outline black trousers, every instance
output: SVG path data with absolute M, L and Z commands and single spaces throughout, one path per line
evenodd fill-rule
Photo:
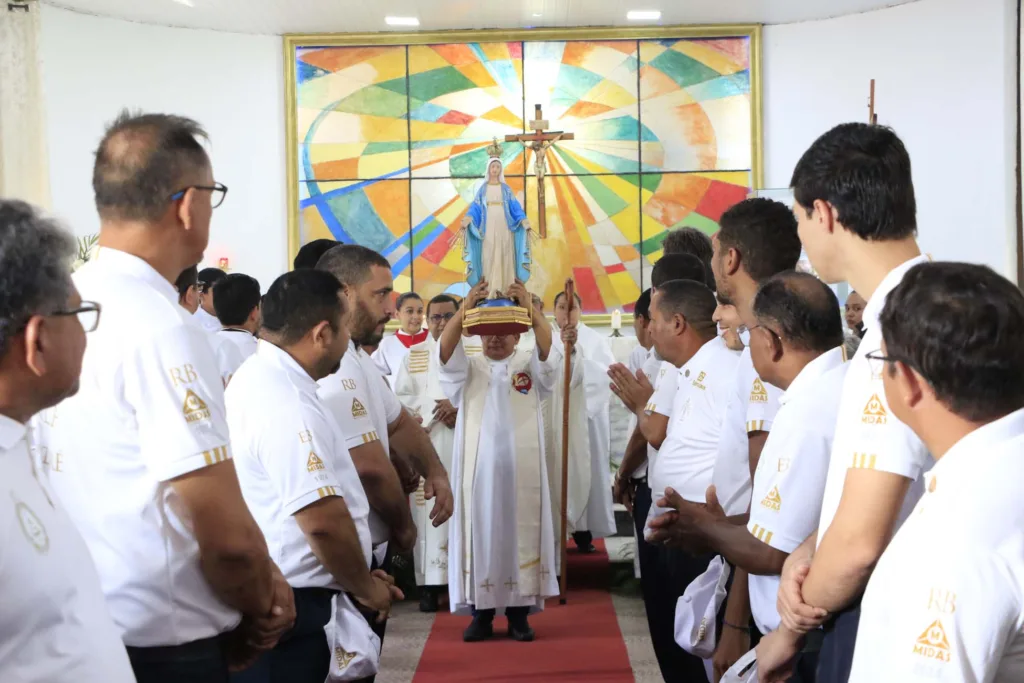
M 192 683 L 227 683 L 229 679 L 228 666 L 222 650 L 219 638 L 214 637 L 177 646 L 155 647 L 126 647 L 136 680 L 140 683 L 178 683 L 185 681 Z
M 293 588 L 296 610 L 296 622 L 292 629 L 283 636 L 275 648 L 261 657 L 254 665 L 244 671 L 232 674 L 230 683 L 323 683 L 330 671 L 331 654 L 324 627 L 332 618 L 331 601 L 336 591 L 324 588 Z M 374 681 L 372 676 L 360 680 L 364 682 Z
M 692 581 L 705 572 L 713 555 L 693 555 L 681 550 L 659 546 L 652 546 L 654 555 L 653 572 L 642 577 L 643 583 L 650 584 L 649 591 L 652 597 L 650 601 L 646 600 L 647 589 L 645 589 L 645 600 L 652 642 L 662 675 L 666 683 L 707 683 L 706 670 L 702 659 L 683 650 L 674 640 L 675 610 L 677 601 Z
M 860 614 L 860 597 L 856 602 L 844 610 L 840 612 L 825 625 L 823 638 L 817 664 L 817 680 L 829 683 L 847 683 L 850 674 Z

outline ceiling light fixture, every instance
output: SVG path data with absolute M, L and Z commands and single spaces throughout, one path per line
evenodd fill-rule
M 194 4 L 193 0 L 172 0 L 175 2 L 182 5 L 187 7 L 194 8 Z
M 537 18 L 542 17 L 542 13 L 541 13 L 537 12 L 539 13 L 534 13 L 531 15 L 535 18 Z
M 386 24 L 393 26 L 419 26 L 420 23 L 417 17 L 403 17 L 387 16 L 385 19 Z
M 657 10 L 632 10 L 627 12 L 627 19 L 631 21 L 656 21 L 660 19 L 662 13 Z

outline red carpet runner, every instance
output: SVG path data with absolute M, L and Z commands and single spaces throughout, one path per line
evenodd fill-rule
M 531 643 L 519 643 L 508 638 L 505 633 L 507 623 L 502 615 L 495 619 L 495 639 L 479 643 L 463 643 L 461 634 L 471 619 L 444 612 L 438 613 L 415 674 L 414 683 L 490 682 L 523 681 L 569 683 L 598 681 L 621 683 L 632 683 L 634 679 L 625 645 L 617 621 L 608 587 L 609 561 L 602 541 L 594 541 L 599 551 L 589 555 L 577 554 L 571 542 L 568 556 L 569 576 L 568 605 L 560 606 L 556 597 L 548 601 L 544 611 L 529 618 L 537 639 Z

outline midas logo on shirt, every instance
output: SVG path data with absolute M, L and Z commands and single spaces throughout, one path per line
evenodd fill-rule
M 365 407 L 359 400 L 354 398 L 352 404 L 351 412 L 353 418 L 358 418 L 365 417 L 368 415 L 367 411 Z
M 877 394 L 873 394 L 867 403 L 863 411 L 862 419 L 862 423 L 874 425 L 885 425 L 887 422 L 887 413 L 880 400 Z
M 759 378 L 755 378 L 750 395 L 749 401 L 753 403 L 768 403 L 768 394 L 763 384 Z
M 762 506 L 774 511 L 780 511 L 781 505 L 781 498 L 777 488 L 777 486 L 774 486 L 761 502 Z
M 701 371 L 696 378 L 692 383 L 693 386 L 702 390 L 706 390 L 706 388 L 703 383 L 703 382 L 706 377 L 706 372 Z
M 940 620 L 935 619 L 918 638 L 913 647 L 913 653 L 929 659 L 945 662 L 949 662 L 951 658 L 949 642 L 944 629 Z
M 325 469 L 325 466 L 322 460 L 313 452 L 311 452 L 307 460 L 307 471 L 312 473 L 312 472 Z
M 185 396 L 183 408 L 183 413 L 188 423 L 193 423 L 203 420 L 210 419 L 210 412 L 205 402 L 196 394 L 191 390 L 187 390 Z

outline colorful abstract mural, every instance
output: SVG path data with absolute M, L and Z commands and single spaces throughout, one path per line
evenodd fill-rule
M 528 132 L 538 104 L 552 130 L 573 132 L 573 140 L 557 140 L 545 155 L 546 237 L 533 243 L 534 266 L 528 287 L 550 302 L 571 275 L 590 315 L 629 309 L 649 280 L 650 265 L 661 255 L 661 243 L 668 230 L 686 225 L 712 234 L 723 211 L 750 193 L 756 172 L 751 35 L 722 37 L 643 40 L 482 42 L 422 45 L 295 47 L 293 115 L 298 186 L 298 245 L 323 236 L 368 246 L 385 255 L 393 265 L 397 291 L 414 289 L 426 298 L 442 292 L 463 293 L 466 289 L 458 227 L 483 176 L 491 139 Z M 538 226 L 538 182 L 533 151 L 516 142 L 503 142 L 505 179 L 524 205 L 533 226 Z

